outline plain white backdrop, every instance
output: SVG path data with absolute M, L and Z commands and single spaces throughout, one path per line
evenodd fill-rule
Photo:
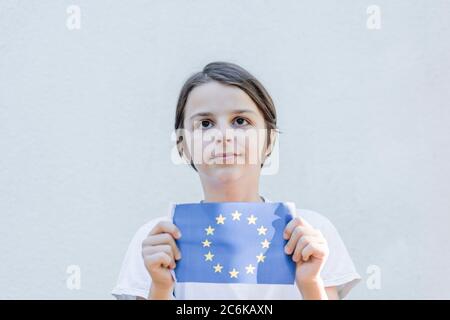
M 279 116 L 280 138 L 280 167 L 277 174 L 261 178 L 261 194 L 273 201 L 294 201 L 298 207 L 318 211 L 330 219 L 339 230 L 363 279 L 348 297 L 353 299 L 450 298 L 449 214 L 450 146 L 450 3 L 446 1 L 308 1 L 126 1 L 0 1 L 0 298 L 110 299 L 124 254 L 134 232 L 148 220 L 166 213 L 169 203 L 200 201 L 203 195 L 197 175 L 189 166 L 175 166 L 171 161 L 173 121 L 177 96 L 185 79 L 209 62 L 219 60 L 239 63 L 261 80 L 274 99 Z M 380 9 L 381 29 L 369 29 L 367 7 L 377 5 Z M 69 29 L 67 8 L 72 5 L 80 7 L 80 29 Z M 67 287 L 67 267 L 81 271 L 79 290 Z M 381 287 L 377 290 L 365 285 L 374 269 L 380 271 Z

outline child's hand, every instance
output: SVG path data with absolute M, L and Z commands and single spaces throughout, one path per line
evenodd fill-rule
M 296 282 L 299 289 L 304 285 L 320 281 L 320 272 L 328 256 L 329 251 L 327 243 L 321 232 L 310 225 L 303 219 L 299 217 L 296 217 L 289 222 L 285 228 L 283 236 L 285 240 L 289 240 L 285 247 L 285 253 L 292 256 L 293 261 L 296 262 Z
M 170 290 L 173 285 L 173 279 L 170 270 L 176 268 L 175 260 L 181 259 L 181 254 L 179 248 L 177 247 L 174 239 L 178 239 L 182 236 L 179 230 L 172 222 L 165 221 L 161 221 L 152 229 L 147 237 L 142 244 L 142 255 L 144 259 L 145 265 L 152 279 L 152 286 L 160 290 Z

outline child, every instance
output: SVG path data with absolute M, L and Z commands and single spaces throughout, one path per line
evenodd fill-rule
M 204 202 L 270 202 L 259 194 L 259 178 L 265 159 L 270 156 L 277 135 L 277 120 L 275 107 L 270 96 L 260 82 L 244 69 L 234 64 L 221 62 L 207 64 L 202 71 L 195 74 L 186 81 L 180 93 L 176 111 L 175 124 L 178 152 L 198 173 L 204 193 Z M 296 265 L 295 285 L 223 283 L 178 283 L 174 281 L 172 274 L 178 260 L 183 258 L 174 241 L 182 236 L 177 228 L 170 220 L 170 214 L 150 221 L 138 230 L 129 247 L 124 260 L 117 284 L 112 293 L 119 299 L 342 299 L 360 279 L 346 248 L 337 231 L 329 220 L 318 213 L 308 210 L 296 209 L 295 216 L 285 227 L 284 237 L 287 241 L 285 253 L 291 256 Z M 257 140 L 254 132 L 262 132 L 262 142 Z M 212 145 L 205 142 L 204 136 L 209 136 Z

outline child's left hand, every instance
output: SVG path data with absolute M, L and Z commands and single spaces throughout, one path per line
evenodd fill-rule
M 328 256 L 329 252 L 328 246 L 326 240 L 320 231 L 313 228 L 310 224 L 300 217 L 294 217 L 286 226 L 283 234 L 284 240 L 289 240 L 285 247 L 285 253 L 292 256 L 293 261 L 296 262 L 296 283 L 300 290 L 301 286 L 320 281 L 320 272 L 322 269 Z

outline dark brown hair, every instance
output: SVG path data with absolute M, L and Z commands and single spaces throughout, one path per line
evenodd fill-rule
M 183 129 L 184 118 L 186 102 L 191 91 L 198 86 L 212 81 L 216 81 L 222 84 L 236 86 L 245 92 L 253 101 L 264 117 L 266 128 L 269 129 L 267 135 L 267 148 L 271 143 L 270 129 L 277 130 L 277 119 L 276 110 L 272 99 L 267 91 L 257 79 L 247 71 L 241 67 L 235 64 L 226 62 L 213 62 L 206 65 L 203 70 L 194 74 L 187 79 L 183 86 L 179 95 L 176 109 L 175 122 L 175 130 Z M 179 136 L 177 140 L 177 145 L 182 142 L 184 136 Z M 191 166 L 197 171 L 192 161 L 191 159 Z M 178 148 L 181 157 L 183 153 Z

